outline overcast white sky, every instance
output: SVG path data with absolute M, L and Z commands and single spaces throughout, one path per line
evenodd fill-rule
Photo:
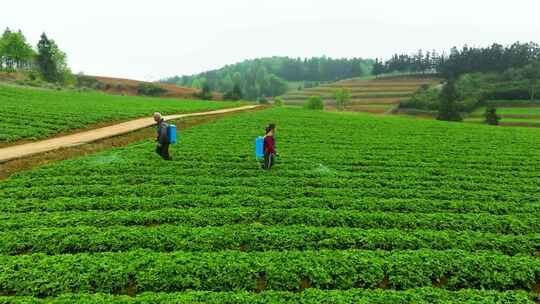
M 278 55 L 298 57 L 306 57 L 326 55 L 332 57 L 387 57 L 396 52 L 415 52 L 418 48 L 444 50 L 465 44 L 483 46 L 496 42 L 506 45 L 518 41 L 540 41 L 540 0 L 456 0 L 448 1 L 426 0 L 311 0 L 179 0 L 98 0 L 86 1 L 64 0 L 6 0 L 0 11 L 0 28 L 21 29 L 34 46 L 44 30 L 68 55 L 69 64 L 75 73 L 82 71 L 86 74 L 153 80 L 178 74 L 193 74 L 250 58 Z

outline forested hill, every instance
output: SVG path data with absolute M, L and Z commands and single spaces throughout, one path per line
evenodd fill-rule
M 237 64 L 229 65 L 217 70 L 208 71 L 200 74 L 188 76 L 176 76 L 162 80 L 162 82 L 177 84 L 181 86 L 202 87 L 207 84 L 214 90 L 226 93 L 232 91 L 236 83 L 240 88 L 244 98 L 253 99 L 263 96 L 274 96 L 282 94 L 288 89 L 288 82 L 305 81 L 319 82 L 324 81 L 334 81 L 349 78 L 362 76 L 370 74 L 374 61 L 370 59 L 355 58 L 347 59 L 334 59 L 326 57 L 318 57 L 306 59 L 283 57 L 270 57 L 243 61 Z

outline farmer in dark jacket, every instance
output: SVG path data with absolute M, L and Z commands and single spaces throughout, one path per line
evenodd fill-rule
M 274 134 L 275 134 L 276 128 L 275 124 L 270 124 L 266 129 L 266 134 L 264 138 L 264 144 L 263 148 L 264 152 L 264 160 L 263 169 L 267 170 L 271 169 L 274 163 L 274 159 L 276 154 Z
M 153 116 L 157 124 L 157 142 L 156 153 L 160 155 L 164 160 L 172 160 L 169 154 L 169 147 L 170 141 L 167 133 L 167 129 L 168 125 L 162 117 L 160 113 L 156 112 Z

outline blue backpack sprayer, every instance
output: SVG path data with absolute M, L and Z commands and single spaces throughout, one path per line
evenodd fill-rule
M 177 142 L 177 137 L 176 126 L 174 125 L 168 125 L 167 130 L 167 135 L 169 139 L 169 143 L 172 144 L 176 144 Z

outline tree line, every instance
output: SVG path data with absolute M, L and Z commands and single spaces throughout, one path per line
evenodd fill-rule
M 331 81 L 367 75 L 371 73 L 373 61 L 359 58 L 345 59 L 335 59 L 324 57 L 305 58 L 272 57 L 244 61 L 240 63 L 226 66 L 220 69 L 189 76 L 175 76 L 161 81 L 168 83 L 174 83 L 180 86 L 203 88 L 207 86 L 214 90 L 222 92 L 229 96 L 236 96 L 240 95 L 247 99 L 256 99 L 260 97 L 281 95 L 288 90 L 288 82 L 305 81 Z
M 49 82 L 66 83 L 74 80 L 74 78 L 67 64 L 67 58 L 66 53 L 62 52 L 54 40 L 48 38 L 45 33 L 42 34 L 38 43 L 35 48 L 30 45 L 21 31 L 12 31 L 7 27 L 0 38 L 0 71 L 7 72 L 28 72 L 32 80 L 44 80 Z
M 505 46 L 495 43 L 488 47 L 470 47 L 466 45 L 460 49 L 453 47 L 447 56 L 443 51 L 442 55 L 435 51 L 429 51 L 425 52 L 421 50 L 414 54 L 396 54 L 386 61 L 376 59 L 373 68 L 373 74 L 377 75 L 396 72 L 405 73 L 437 73 L 447 79 L 455 79 L 464 74 L 478 72 L 495 72 L 502 73 L 512 68 L 522 68 L 534 61 L 540 59 L 540 48 L 538 44 L 532 42 L 528 43 L 523 43 L 517 42 L 511 45 Z

